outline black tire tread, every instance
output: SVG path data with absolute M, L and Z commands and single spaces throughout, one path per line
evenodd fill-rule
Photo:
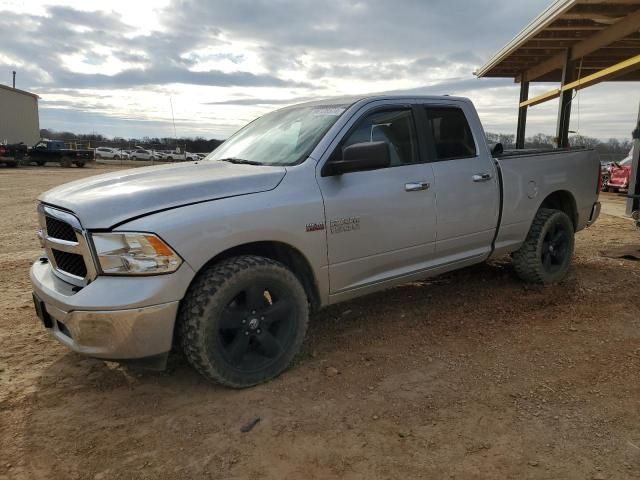
M 260 381 L 249 384 L 231 380 L 222 375 L 220 371 L 207 355 L 205 328 L 206 319 L 204 315 L 205 305 L 221 286 L 239 272 L 262 267 L 277 269 L 281 274 L 290 275 L 295 281 L 306 297 L 304 290 L 297 278 L 285 265 L 269 258 L 251 255 L 245 255 L 227 259 L 205 268 L 195 279 L 181 304 L 178 320 L 179 335 L 179 342 L 183 352 L 189 363 L 203 376 L 220 384 L 233 388 L 242 388 L 266 381 L 280 374 L 281 372 L 264 376 Z M 302 336 L 306 333 L 308 322 L 308 307 L 305 303 L 306 313 L 303 317 Z M 290 367 L 298 352 L 294 353 L 285 369 Z
M 573 223 L 563 211 L 553 209 L 540 208 L 536 214 L 525 241 L 519 250 L 513 253 L 512 258 L 514 267 L 517 274 L 522 280 L 530 283 L 545 284 L 550 283 L 548 275 L 545 274 L 539 256 L 538 250 L 540 237 L 545 226 L 551 218 L 558 214 L 564 215 L 571 224 Z

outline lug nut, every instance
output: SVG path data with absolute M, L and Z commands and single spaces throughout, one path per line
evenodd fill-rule
M 259 335 L 261 333 L 261 329 L 258 329 L 257 332 Z
M 260 320 L 264 320 L 264 318 L 266 317 L 262 316 L 261 315 Z
M 242 324 L 245 324 L 246 322 L 246 320 L 244 319 L 242 319 Z
M 248 336 L 249 334 L 249 332 L 247 331 L 245 331 L 245 336 Z

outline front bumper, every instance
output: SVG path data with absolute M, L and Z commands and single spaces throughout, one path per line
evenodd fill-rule
M 598 201 L 593 204 L 588 222 L 587 223 L 588 226 L 593 224 L 598 218 L 600 214 L 601 210 L 601 203 Z
M 174 274 L 143 278 L 123 277 L 99 277 L 93 282 L 80 290 L 61 280 L 53 274 L 50 264 L 39 261 L 33 264 L 30 274 L 39 317 L 53 336 L 72 350 L 92 357 L 114 360 L 133 360 L 166 354 L 171 349 L 174 326 L 179 304 L 192 275 L 190 269 L 184 265 Z
M 50 323 L 48 329 L 55 338 L 71 349 L 79 353 L 98 358 L 116 360 L 129 360 L 157 356 L 168 352 L 171 347 L 174 323 L 178 307 L 178 301 L 166 304 L 136 309 L 113 311 L 80 311 L 66 312 L 55 307 L 45 304 L 43 311 Z

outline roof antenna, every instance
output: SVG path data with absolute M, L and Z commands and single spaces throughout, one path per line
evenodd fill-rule
M 16 75 L 16 71 L 14 71 L 12 72 L 13 76 L 13 80 L 12 84 L 14 89 L 15 89 L 15 83 Z

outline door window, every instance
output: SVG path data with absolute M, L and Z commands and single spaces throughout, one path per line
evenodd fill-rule
M 460 108 L 452 107 L 427 107 L 426 111 L 437 160 L 446 160 L 475 157 L 477 154 L 474 139 L 469 125 L 464 113 Z
M 342 158 L 342 149 L 354 144 L 384 141 L 389 145 L 390 159 L 390 166 L 396 166 L 415 163 L 419 162 L 418 150 L 412 112 L 407 109 L 397 109 L 374 112 L 368 115 L 359 121 L 355 129 L 350 132 L 341 144 L 334 158 Z

